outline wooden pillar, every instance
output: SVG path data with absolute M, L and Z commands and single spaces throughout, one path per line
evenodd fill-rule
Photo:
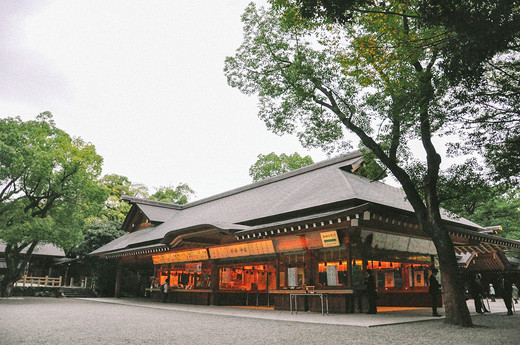
M 215 262 L 214 261 L 210 261 L 210 283 L 211 287 L 210 302 L 209 300 L 210 305 L 216 305 L 218 302 L 217 296 L 219 288 L 219 270 Z
M 305 272 L 305 285 L 313 286 L 317 286 L 316 285 L 319 280 L 319 277 L 317 267 L 315 255 L 315 251 L 309 249 L 305 251 L 305 258 L 304 262 L 305 266 L 304 270 Z
M 276 289 L 279 290 L 280 288 L 280 254 L 278 253 L 276 254 L 275 265 L 275 271 L 276 279 L 275 277 L 276 283 Z
M 123 265 L 121 259 L 119 259 L 117 263 L 116 272 L 115 292 L 115 296 L 116 298 L 120 298 L 121 296 L 121 287 L 122 273 L 122 269 Z
M 352 269 L 353 271 L 352 260 L 352 249 L 350 241 L 349 235 L 346 235 L 346 240 L 348 241 L 346 244 L 346 250 L 347 270 L 347 280 L 346 287 L 348 288 L 352 288 L 353 284 L 353 274 Z

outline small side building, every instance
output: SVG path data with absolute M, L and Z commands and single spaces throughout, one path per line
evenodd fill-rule
M 35 248 L 28 264 L 24 269 L 24 275 L 32 277 L 59 277 L 61 271 L 56 266 L 59 262 L 59 260 L 65 258 L 65 253 L 62 249 L 50 244 L 41 244 Z M 4 275 L 7 268 L 5 260 L 5 254 L 6 244 L 1 242 L 0 243 L 0 275 Z M 21 254 L 26 255 L 26 250 L 23 250 Z

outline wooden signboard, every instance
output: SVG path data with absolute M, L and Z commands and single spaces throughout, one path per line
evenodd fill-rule
M 275 253 L 273 244 L 272 240 L 263 240 L 254 242 L 223 246 L 209 248 L 210 256 L 213 259 L 229 258 L 234 257 L 249 256 L 258 255 L 273 254 Z
M 209 259 L 208 253 L 206 249 L 199 249 L 197 250 L 169 253 L 157 255 L 152 256 L 153 262 L 155 264 L 163 264 L 181 262 L 200 261 Z

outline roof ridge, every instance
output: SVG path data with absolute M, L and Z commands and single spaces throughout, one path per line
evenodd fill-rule
M 121 200 L 125 200 L 136 204 L 142 204 L 146 205 L 159 207 L 172 209 L 179 210 L 183 209 L 183 205 L 159 201 L 148 199 L 134 197 L 123 195 L 122 197 L 121 195 Z
M 296 176 L 300 175 L 323 168 L 345 161 L 350 160 L 356 157 L 360 157 L 363 155 L 359 149 L 345 154 L 318 162 L 295 170 L 272 177 L 233 189 L 198 200 L 189 203 L 181 206 L 182 209 L 193 207 L 220 199 L 249 190 L 257 188 Z

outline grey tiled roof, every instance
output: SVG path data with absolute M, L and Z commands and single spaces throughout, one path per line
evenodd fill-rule
M 52 244 L 40 244 L 34 249 L 33 254 L 34 255 L 48 256 L 59 257 L 65 257 L 65 253 L 63 249 L 57 247 Z M 6 248 L 6 246 L 4 243 L 0 243 L 0 253 L 4 253 Z M 26 247 L 22 252 L 24 255 L 27 251 Z
M 96 250 L 92 254 L 108 252 L 122 249 L 131 244 L 161 240 L 167 235 L 171 236 L 174 232 L 204 224 L 251 224 L 258 225 L 264 218 L 268 223 L 290 217 L 294 218 L 312 214 L 314 209 L 322 207 L 328 205 L 337 205 L 342 202 L 353 201 L 358 204 L 367 202 L 405 211 L 413 212 L 411 205 L 406 201 L 404 192 L 400 189 L 350 173 L 350 169 L 341 169 L 344 167 L 359 164 L 361 154 L 357 151 L 284 174 L 181 206 L 179 211 L 159 226 L 136 231 L 126 235 Z M 445 213 L 442 218 L 477 229 L 481 227 L 465 219 L 453 219 Z M 246 226 L 241 230 L 247 230 Z
M 141 204 L 137 203 L 137 205 L 142 211 L 150 221 L 163 223 L 173 216 L 174 214 L 179 212 L 179 210 L 172 209 L 159 207 L 145 204 Z

